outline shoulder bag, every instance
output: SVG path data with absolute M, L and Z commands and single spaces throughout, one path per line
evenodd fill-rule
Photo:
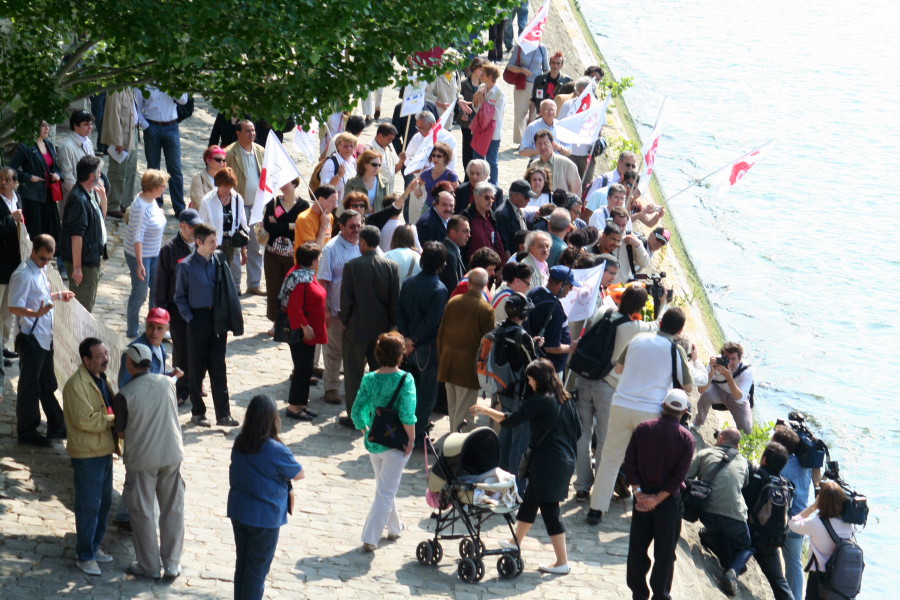
M 736 449 L 728 449 L 723 457 L 712 471 L 707 479 L 694 478 L 686 481 L 686 489 L 683 495 L 683 505 L 684 509 L 683 516 L 684 520 L 691 522 L 696 522 L 707 509 L 710 499 L 712 482 L 723 468 L 739 453 Z
M 390 402 L 387 406 L 376 408 L 374 419 L 368 431 L 367 438 L 369 442 L 376 443 L 396 450 L 405 450 L 409 438 L 397 412 L 393 407 L 406 380 L 408 373 L 404 373 L 394 392 Z
M 508 64 L 504 70 L 502 75 L 505 82 L 509 84 L 514 85 L 516 89 L 521 90 L 526 88 L 526 76 L 522 73 L 515 73 L 510 70 Z M 518 64 L 521 60 L 521 49 L 519 48 L 517 52 L 516 66 L 521 66 Z

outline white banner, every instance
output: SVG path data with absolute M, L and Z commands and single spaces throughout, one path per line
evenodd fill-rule
M 425 106 L 425 91 L 427 84 L 426 82 L 413 82 L 405 87 L 405 93 L 399 117 L 403 117 L 421 112 Z
M 294 150 L 302 153 L 309 162 L 314 165 L 318 162 L 319 146 L 319 125 L 316 119 L 313 119 L 308 129 L 305 130 L 299 125 L 295 128 L 292 146 Z
M 538 49 L 542 40 L 544 29 L 546 26 L 548 19 L 550 4 L 550 0 L 545 0 L 544 4 L 521 32 L 516 42 L 524 55 Z
M 293 160 L 272 130 L 270 130 L 267 137 L 263 164 L 255 200 L 251 212 L 249 223 L 250 227 L 262 221 L 266 203 L 273 199 L 282 186 L 291 181 L 300 177 L 300 172 Z
M 410 160 L 404 170 L 404 175 L 409 175 L 424 168 L 429 164 L 431 152 L 438 138 L 439 133 L 443 130 L 449 130 L 449 122 L 454 110 L 455 104 L 451 103 L 431 129 L 423 138 L 414 156 Z
M 661 137 L 661 130 L 665 106 L 665 98 L 664 98 L 659 111 L 655 125 L 648 139 L 641 149 L 642 157 L 641 177 L 638 186 L 638 188 L 642 194 L 646 193 L 652 176 L 654 172 L 655 165 L 658 148 Z
M 599 136 L 602 128 L 606 123 L 608 107 L 612 96 L 610 94 L 602 104 L 593 103 L 592 107 L 558 121 L 555 128 L 557 141 L 566 144 L 592 144 Z
M 602 276 L 606 265 L 605 260 L 601 265 L 588 269 L 573 269 L 572 273 L 576 281 L 581 284 L 581 287 L 573 287 L 569 294 L 560 301 L 570 322 L 575 321 L 583 321 L 595 313 Z
M 756 163 L 763 154 L 770 150 L 775 140 L 771 140 L 739 158 L 728 165 L 720 169 L 708 177 L 708 181 L 713 192 L 716 196 L 736 185 Z

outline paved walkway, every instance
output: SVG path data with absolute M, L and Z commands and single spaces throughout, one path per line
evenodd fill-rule
M 574 572 L 566 577 L 545 576 L 536 571 L 537 564 L 553 560 L 552 547 L 540 521 L 524 544 L 525 573 L 513 580 L 499 580 L 494 561 L 488 561 L 486 578 L 478 585 L 463 584 L 456 576 L 457 548 L 445 544 L 445 558 L 438 568 L 418 566 L 415 557 L 416 543 L 429 537 L 431 511 L 424 502 L 425 476 L 421 452 L 411 459 L 399 490 L 398 505 L 408 530 L 397 542 L 384 542 L 374 555 L 358 553 L 360 531 L 375 491 L 371 466 L 359 435 L 335 424 L 338 407 L 323 404 L 321 385 L 313 390 L 311 405 L 320 415 L 313 423 L 284 422 L 283 438 L 307 470 L 307 477 L 296 486 L 298 510 L 284 528 L 267 584 L 267 598 L 344 598 L 407 597 L 474 599 L 512 596 L 551 599 L 620 598 L 628 595 L 624 574 L 627 543 L 626 503 L 614 500 L 610 514 L 598 528 L 589 528 L 583 521 L 584 506 L 571 499 L 562 506 L 569 529 L 569 553 Z M 186 536 L 182 576 L 168 586 L 124 574 L 134 555 L 129 536 L 111 528 L 103 546 L 115 559 L 98 578 L 82 574 L 74 565 L 75 533 L 71 466 L 62 443 L 50 449 L 36 449 L 15 444 L 15 388 L 18 370 L 10 368 L 4 403 L 0 407 L 0 568 L 0 594 L 5 600 L 47 598 L 63 595 L 74 598 L 231 598 L 234 557 L 233 535 L 226 514 L 229 456 L 236 430 L 198 428 L 189 423 L 190 411 L 181 410 L 186 455 L 182 470 L 186 483 Z M 234 416 L 241 421 L 246 404 L 256 393 L 268 393 L 285 403 L 291 366 L 288 348 L 268 339 L 264 297 L 242 297 L 247 334 L 229 340 L 227 363 Z M 105 263 L 94 315 L 119 334 L 124 334 L 124 305 L 130 288 L 122 251 L 119 225 L 110 221 L 111 259 Z M 201 157 L 215 115 L 207 103 L 199 102 L 195 115 L 181 126 L 186 188 L 202 164 Z M 525 164 L 511 146 L 512 134 L 508 117 L 501 146 L 501 185 L 504 189 L 524 172 Z M 690 589 L 697 576 L 675 577 L 680 597 L 699 597 L 710 590 Z M 495 518 L 483 536 L 489 548 L 506 535 L 502 517 Z M 118 501 L 124 477 L 124 465 L 116 458 L 114 505 Z M 387 90 L 381 112 L 389 115 L 397 99 L 396 92 Z M 691 561 L 678 561 L 678 572 L 695 569 Z M 442 418 L 437 424 L 436 435 L 447 433 L 447 420 Z M 512 113 L 511 90 L 503 83 L 508 99 L 507 117 Z M 365 142 L 374 134 L 374 124 L 362 135 Z M 301 168 L 307 176 L 313 167 L 301 160 Z M 175 232 L 175 219 L 169 215 L 169 233 Z M 697 551 L 681 542 L 686 552 Z

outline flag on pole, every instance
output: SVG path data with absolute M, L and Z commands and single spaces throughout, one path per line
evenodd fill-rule
M 595 86 L 592 84 L 586 86 L 582 93 L 578 98 L 576 103 L 578 107 L 574 114 L 583 112 L 595 105 L 598 100 L 595 95 Z
M 545 0 L 543 5 L 540 9 L 520 33 L 517 42 L 523 54 L 526 54 L 537 50 L 542 40 L 544 30 L 548 21 L 549 10 L 550 6 L 550 0 Z
M 611 95 L 601 104 L 595 101 L 589 101 L 592 107 L 558 121 L 555 128 L 556 137 L 559 142 L 566 144 L 593 144 L 599 135 L 607 117 L 607 109 L 612 96 Z
M 270 200 L 274 198 L 276 192 L 280 187 L 293 180 L 300 177 L 300 172 L 293 160 L 271 129 L 267 137 L 262 169 L 260 175 L 259 185 L 251 212 L 249 225 L 251 226 L 262 221 L 265 205 Z
M 292 145 L 294 150 L 302 153 L 311 164 L 316 164 L 319 152 L 318 150 L 319 142 L 319 125 L 316 119 L 313 118 L 307 130 L 298 125 L 295 129 Z
M 775 140 L 770 140 L 762 145 L 715 172 L 707 178 L 714 195 L 717 196 L 737 184 L 756 163 L 762 155 L 770 150 Z
M 661 130 L 665 105 L 665 98 L 664 98 L 659 111 L 655 125 L 649 137 L 641 149 L 642 157 L 641 177 L 638 186 L 641 194 L 645 194 L 649 187 L 650 179 L 654 172 L 656 157 L 661 136 Z
M 406 86 L 400 113 L 400 117 L 416 114 L 424 109 L 425 103 L 425 91 L 427 84 L 426 82 L 418 82 L 416 81 Z
M 601 265 L 588 269 L 573 269 L 572 274 L 581 287 L 573 288 L 560 302 L 570 322 L 585 320 L 594 314 L 600 289 L 600 285 L 606 265 L 605 260 Z
M 442 130 L 449 129 L 449 123 L 454 111 L 455 103 L 451 104 L 440 117 L 428 133 L 424 136 L 422 141 L 414 156 L 409 162 L 404 170 L 404 175 L 409 175 L 423 168 L 428 165 L 430 159 L 431 151 L 438 140 L 438 136 Z

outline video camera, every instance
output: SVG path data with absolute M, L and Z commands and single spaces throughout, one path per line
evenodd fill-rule
M 654 316 L 658 318 L 660 310 L 664 297 L 667 304 L 673 301 L 674 295 L 674 290 L 668 289 L 662 284 L 662 280 L 666 278 L 666 272 L 662 271 L 658 273 L 652 274 L 639 273 L 635 275 L 635 280 L 645 280 L 649 279 L 651 283 L 645 285 L 650 296 L 653 300 L 654 308 Z
M 852 489 L 840 476 L 839 466 L 839 462 L 829 460 L 826 464 L 826 469 L 823 474 L 823 479 L 831 480 L 840 485 L 847 497 L 844 503 L 841 517 L 843 521 L 851 524 L 865 526 L 867 522 L 869 510 L 866 497 Z

